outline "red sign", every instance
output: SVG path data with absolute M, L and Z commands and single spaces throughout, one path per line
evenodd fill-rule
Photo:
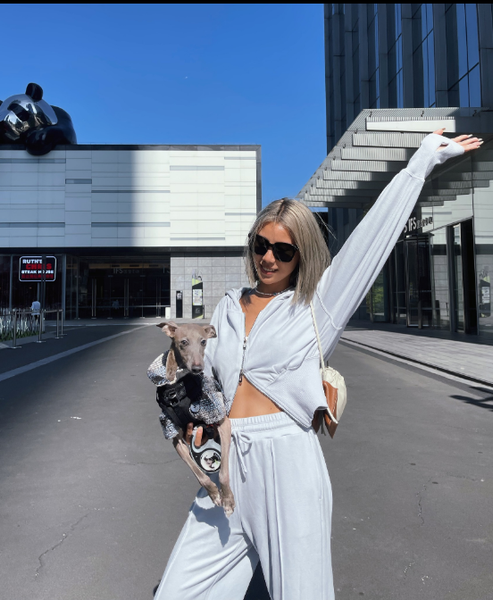
M 56 257 L 52 256 L 45 256 L 45 267 L 43 270 L 43 257 L 39 256 L 25 256 L 19 258 L 19 281 L 30 282 L 42 282 L 40 281 L 52 282 L 56 280 L 56 274 L 57 266 Z

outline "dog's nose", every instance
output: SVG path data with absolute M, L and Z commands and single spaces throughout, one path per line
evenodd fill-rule
M 203 367 L 200 365 L 192 365 L 192 369 L 191 369 L 193 374 L 199 374 L 203 371 Z

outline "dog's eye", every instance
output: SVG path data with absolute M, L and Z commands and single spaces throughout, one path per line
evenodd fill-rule
M 180 346 L 184 347 L 189 345 L 189 341 L 187 340 L 183 340 L 180 342 Z
M 207 342 L 204 338 L 201 342 L 201 344 L 204 348 L 206 346 Z

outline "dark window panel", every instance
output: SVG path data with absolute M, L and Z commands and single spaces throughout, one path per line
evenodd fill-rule
M 476 4 L 465 4 L 466 25 L 467 43 L 468 65 L 469 69 L 473 68 L 479 61 L 479 49 L 478 26 L 478 18 Z
M 394 4 L 395 10 L 395 17 L 394 21 L 395 23 L 395 34 L 396 38 L 402 34 L 402 11 L 401 4 Z
M 460 106 L 465 107 L 469 106 L 469 78 L 466 74 L 459 82 L 459 86 Z
M 429 86 L 428 107 L 435 103 L 436 97 L 435 74 L 435 66 L 434 43 L 434 36 L 431 31 L 426 41 L 428 48 L 428 74 Z
M 461 106 L 460 105 L 459 85 L 457 82 L 449 91 L 449 102 L 450 106 L 455 107 Z
M 456 4 L 457 20 L 457 31 L 458 53 L 458 75 L 460 79 L 468 72 L 467 49 L 466 22 L 464 4 Z
M 447 59 L 446 63 L 447 67 L 447 81 L 449 90 L 457 83 L 459 78 L 458 69 L 458 47 L 457 43 L 447 43 Z M 457 25 L 457 13 L 455 5 L 450 5 L 445 15 L 447 40 L 458 40 Z M 449 96 L 449 106 L 458 106 L 458 87 L 457 89 L 457 101 L 453 101 Z
M 469 105 L 472 107 L 481 107 L 481 93 L 480 76 L 479 65 L 477 65 L 469 72 Z

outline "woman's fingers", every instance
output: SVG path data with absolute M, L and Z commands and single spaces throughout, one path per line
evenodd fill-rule
M 471 134 L 466 134 L 455 137 L 452 141 L 457 143 L 463 147 L 465 152 L 477 149 L 483 144 L 482 138 L 475 137 Z M 434 131 L 434 133 L 439 135 L 443 135 L 445 128 L 444 128 Z M 443 149 L 447 145 L 441 145 L 437 150 Z
M 203 429 L 202 427 L 198 427 L 196 432 L 195 441 L 195 446 L 197 447 L 201 447 L 203 443 L 202 441 Z
M 202 426 L 201 426 L 196 429 L 195 441 L 194 443 L 197 448 L 205 444 L 207 440 L 207 436 L 204 436 L 204 430 Z M 190 446 L 192 442 L 193 432 L 194 427 L 193 423 L 189 423 L 186 430 L 184 438 L 185 438 L 185 442 Z
M 193 423 L 190 423 L 187 425 L 187 429 L 185 435 L 185 439 L 186 443 L 190 445 L 191 443 L 193 432 Z
M 463 147 L 465 152 L 466 152 L 477 149 L 483 144 L 483 140 L 481 138 L 473 137 L 468 137 L 468 138 L 459 143 Z
M 455 138 L 452 140 L 458 143 L 459 143 L 467 139 L 472 138 L 472 134 L 467 134 L 465 135 L 461 135 Z

